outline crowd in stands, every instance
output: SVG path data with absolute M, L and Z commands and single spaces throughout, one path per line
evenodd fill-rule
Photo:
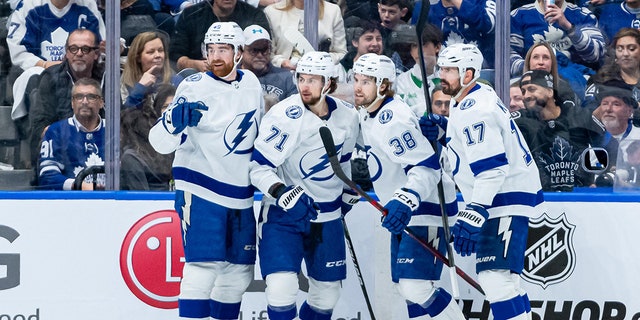
M 148 132 L 171 100 L 176 88 L 184 78 L 209 69 L 202 46 L 207 29 L 216 21 L 234 21 L 244 30 L 246 41 L 240 67 L 254 72 L 262 84 L 266 109 L 298 91 L 292 73 L 300 56 L 315 49 L 329 53 L 335 64 L 339 84 L 334 94 L 353 104 L 353 62 L 366 53 L 389 55 L 396 67 L 395 93 L 420 117 L 428 110 L 428 100 L 433 113 L 448 115 L 448 109 L 455 107 L 439 86 L 436 58 L 441 50 L 454 43 L 462 42 L 476 44 L 485 57 L 483 69 L 508 68 L 511 79 L 508 106 L 521 129 L 537 162 L 545 191 L 569 191 L 579 187 L 639 186 L 640 162 L 640 29 L 640 2 L 633 0 L 556 0 L 551 4 L 544 0 L 511 0 L 510 58 L 503 63 L 494 61 L 496 9 L 496 0 L 432 0 L 426 25 L 418 37 L 415 26 L 421 14 L 422 0 L 318 0 L 318 43 L 314 46 L 304 38 L 304 0 L 121 0 L 121 70 L 120 105 L 121 115 L 121 190 L 171 190 L 171 155 L 159 155 L 149 145 Z M 104 128 L 80 122 L 81 105 L 90 104 L 96 113 L 104 118 L 105 71 L 105 0 L 0 0 L 0 104 L 13 106 L 12 118 L 29 152 L 13 167 L 33 170 L 32 189 L 69 189 L 71 183 L 51 173 L 66 175 L 69 180 L 99 157 L 103 161 L 103 142 L 93 141 Z M 70 166 L 62 160 L 51 160 L 59 134 L 50 131 L 75 128 L 78 136 L 75 154 L 88 157 Z M 609 152 L 610 164 L 605 174 L 586 173 L 579 163 L 584 151 L 593 147 L 603 147 Z M 365 167 L 358 161 L 367 155 L 361 150 L 354 154 L 354 179 L 362 185 L 370 185 Z M 80 82 L 90 89 L 94 82 L 100 85 L 101 93 L 75 93 Z M 422 65 L 426 68 L 429 99 L 425 99 Z M 7 151 L 0 146 L 0 162 L 10 162 Z M 421 41 L 425 60 L 421 65 L 418 46 Z M 86 147 L 88 138 L 96 150 Z

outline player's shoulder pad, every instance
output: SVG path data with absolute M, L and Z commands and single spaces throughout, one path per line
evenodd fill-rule
M 265 115 L 269 115 L 270 114 L 279 118 L 284 118 L 284 117 L 295 120 L 301 118 L 304 113 L 306 109 L 299 98 L 298 94 L 289 97 L 279 102 L 273 106 L 271 108 Z
M 478 104 L 474 98 L 466 98 L 468 99 L 464 99 L 458 106 L 459 110 L 467 110 Z
M 204 74 L 200 72 L 191 75 L 184 79 L 183 81 L 188 82 L 196 82 L 202 79 L 203 75 Z

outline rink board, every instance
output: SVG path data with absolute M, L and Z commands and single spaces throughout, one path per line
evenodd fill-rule
M 172 210 L 172 196 L 167 193 L 137 193 L 115 192 L 93 193 L 6 192 L 0 194 L 0 320 L 177 319 L 177 297 L 182 265 L 182 252 L 178 217 Z M 637 274 L 640 212 L 637 196 L 597 195 L 564 195 L 552 194 L 538 217 L 532 219 L 529 249 L 526 262 L 527 274 L 522 281 L 531 299 L 535 319 L 640 319 L 640 278 Z M 360 202 L 346 218 L 364 278 L 378 319 L 407 319 L 404 303 L 390 284 L 388 254 L 388 232 L 380 227 L 378 213 L 366 202 Z M 348 278 L 344 283 L 340 300 L 333 319 L 370 319 L 350 256 L 347 260 Z M 264 284 L 256 267 L 255 278 L 243 300 L 242 320 L 267 319 L 265 309 Z M 488 303 L 460 278 L 461 304 L 470 319 L 486 319 L 490 317 Z M 456 256 L 458 264 L 467 273 L 475 276 L 473 261 Z M 307 285 L 306 278 L 301 274 L 300 281 L 299 303 L 305 299 Z M 445 268 L 441 285 L 449 289 L 449 273 Z

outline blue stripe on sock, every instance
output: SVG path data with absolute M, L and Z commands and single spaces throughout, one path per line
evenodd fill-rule
M 415 318 L 421 316 L 428 314 L 427 313 L 426 309 L 425 309 L 418 304 L 412 303 L 407 304 L 407 309 L 409 318 Z
M 217 319 L 237 319 L 239 315 L 241 304 L 240 302 L 236 303 L 224 303 L 214 300 L 210 300 L 210 310 L 211 308 L 210 317 Z
M 432 317 L 439 315 L 448 305 L 452 299 L 452 296 L 448 292 L 441 288 L 438 288 L 434 294 L 434 299 L 426 308 L 427 313 Z
M 331 320 L 332 312 L 334 310 L 318 310 L 313 308 L 305 301 L 301 307 L 299 315 L 301 320 Z
M 296 314 L 296 306 L 294 303 L 293 305 L 281 307 L 267 306 L 267 312 L 270 320 L 291 320 L 295 318 Z
M 525 292 L 522 296 L 521 294 L 521 300 L 522 298 L 524 305 L 526 314 L 531 312 L 531 308 L 530 301 L 527 294 Z
M 178 303 L 179 313 L 179 317 L 190 318 L 204 318 L 209 317 L 210 313 L 210 307 L 209 300 L 199 300 L 183 299 L 179 299 Z
M 490 304 L 491 309 L 494 316 L 494 320 L 504 320 L 512 318 L 525 313 L 525 305 L 523 300 L 521 296 L 517 296 L 508 300 L 495 302 Z

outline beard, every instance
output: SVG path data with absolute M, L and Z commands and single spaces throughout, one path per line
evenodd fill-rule
M 209 69 L 218 77 L 223 78 L 227 76 L 232 72 L 234 68 L 234 64 L 228 64 L 223 61 L 219 60 L 215 60 L 217 61 L 212 61 L 209 65 Z M 220 62 L 224 63 L 223 66 L 219 67 L 214 67 L 214 65 L 220 63 Z
M 70 66 L 73 71 L 77 73 L 81 73 L 87 70 L 88 69 L 88 65 L 85 63 L 83 62 L 78 61 L 70 63 Z
M 456 87 L 455 87 L 446 81 L 445 80 L 441 80 L 442 92 L 453 97 L 457 95 L 460 91 L 462 88 L 459 84 L 455 84 L 458 86 Z
M 617 119 L 607 118 L 606 119 L 602 119 L 602 122 L 607 130 L 608 131 L 612 132 L 616 132 L 621 131 L 621 130 L 624 126 L 624 124 L 621 124 Z
M 321 98 L 322 97 L 313 95 L 310 97 L 301 96 L 301 98 L 304 104 L 307 105 L 311 106 L 317 104 L 320 100 Z

